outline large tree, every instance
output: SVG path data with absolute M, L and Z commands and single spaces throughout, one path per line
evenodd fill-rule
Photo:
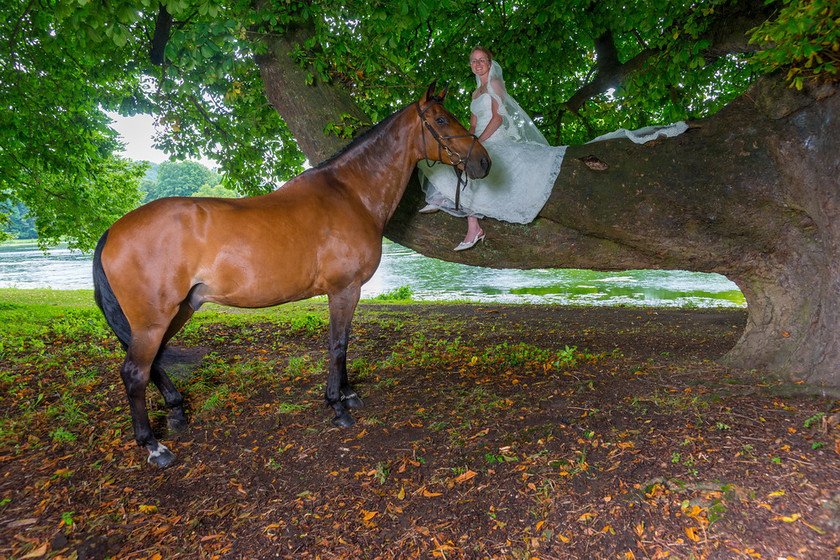
M 766 368 L 790 379 L 840 386 L 838 285 L 838 128 L 840 29 L 837 2 L 822 0 L 601 1 L 444 0 L 233 2 L 206 0 L 115 0 L 105 9 L 93 2 L 19 0 L 6 29 L 11 53 L 3 62 L 0 85 L 10 91 L 12 107 L 24 92 L 7 87 L 19 73 L 32 82 L 55 71 L 69 79 L 52 81 L 53 95 L 67 95 L 99 132 L 95 103 L 126 113 L 152 111 L 160 123 L 158 145 L 181 157 L 202 153 L 220 161 L 227 183 L 243 192 L 261 192 L 298 170 L 305 154 L 313 164 L 321 161 L 357 131 L 413 99 L 426 83 L 437 77 L 451 82 L 450 107 L 465 118 L 471 79 L 466 62 L 470 45 L 481 44 L 493 49 L 505 67 L 508 86 L 553 142 L 571 145 L 550 201 L 533 224 L 522 227 L 488 221 L 489 241 L 479 249 L 457 254 L 448 251 L 464 225 L 444 215 L 418 216 L 419 190 L 411 187 L 388 230 L 389 237 L 429 255 L 476 264 L 511 267 L 674 268 L 725 273 L 739 285 L 749 301 L 749 323 L 741 341 L 725 359 L 740 368 Z M 60 161 L 22 127 L 24 113 L 4 139 L 0 155 L 16 155 L 10 167 L 1 162 L 4 189 L 14 198 L 20 162 Z M 690 118 L 693 129 L 676 139 L 642 147 L 619 141 L 581 145 L 603 131 L 669 122 Z M 78 130 L 68 119 L 52 135 L 62 139 Z M 67 166 L 74 174 L 90 173 L 85 168 Z

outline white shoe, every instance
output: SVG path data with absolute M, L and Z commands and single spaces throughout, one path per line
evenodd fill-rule
M 440 208 L 439 207 L 432 204 L 427 204 L 426 206 L 422 208 L 419 212 L 425 214 L 437 212 Z
M 461 251 L 466 250 L 471 248 L 481 241 L 485 238 L 485 232 L 482 230 L 480 230 L 473 239 L 472 241 L 465 241 L 461 242 L 458 246 L 454 248 L 454 251 Z

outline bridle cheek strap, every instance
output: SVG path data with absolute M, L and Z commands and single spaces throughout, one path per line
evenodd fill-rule
M 438 157 L 438 161 L 442 161 L 444 151 L 447 155 L 456 175 L 457 181 L 455 195 L 455 209 L 459 210 L 460 196 L 461 190 L 465 189 L 468 183 L 468 178 L 466 174 L 466 163 L 471 156 L 472 151 L 478 140 L 477 136 L 473 134 L 468 134 L 448 136 L 442 136 L 434 129 L 425 116 L 426 111 L 434 105 L 442 103 L 438 100 L 431 103 L 424 109 L 420 109 L 419 99 L 416 103 L 417 112 L 423 124 L 429 131 L 438 144 L 439 152 Z M 462 157 L 458 152 L 451 149 L 443 141 L 472 136 L 472 141 L 465 157 Z M 422 133 L 424 158 L 430 168 L 437 162 L 429 163 L 425 134 Z

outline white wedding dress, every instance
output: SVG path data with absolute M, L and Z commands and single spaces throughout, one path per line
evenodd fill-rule
M 566 146 L 554 147 L 537 143 L 524 142 L 510 134 L 508 128 L 500 127 L 493 135 L 482 143 L 491 157 L 491 168 L 488 176 L 482 179 L 471 180 L 461 193 L 459 209 L 455 210 L 456 175 L 451 167 L 439 164 L 430 168 L 423 160 L 417 165 L 420 172 L 427 180 L 423 182 L 427 202 L 453 215 L 460 217 L 474 215 L 479 218 L 486 216 L 510 222 L 526 224 L 532 222 L 548 199 L 561 166 Z M 484 93 L 472 101 L 470 108 L 477 121 L 476 136 L 480 135 L 492 117 L 492 99 L 490 94 Z
M 458 217 L 473 216 L 478 218 L 489 217 L 515 223 L 527 224 L 534 220 L 548 199 L 560 170 L 567 146 L 550 146 L 542 134 L 527 114 L 505 90 L 501 67 L 493 60 L 486 84 L 487 91 L 472 100 L 470 108 L 476 119 L 476 137 L 480 136 L 492 118 L 492 103 L 496 101 L 498 114 L 502 117 L 502 124 L 489 138 L 482 142 L 491 159 L 491 168 L 487 177 L 470 181 L 460 194 L 460 204 L 456 210 L 454 201 L 458 180 L 451 166 L 439 164 L 431 167 L 425 160 L 417 165 L 427 203 Z M 663 136 L 672 137 L 683 133 L 689 128 L 683 121 L 665 126 L 654 126 L 632 131 L 621 129 L 598 137 L 588 143 L 623 138 L 641 144 Z M 477 75 L 476 82 L 478 88 L 483 84 Z

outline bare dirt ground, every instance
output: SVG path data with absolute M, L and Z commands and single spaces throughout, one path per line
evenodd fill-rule
M 149 396 L 162 440 L 178 455 L 178 463 L 163 472 L 145 463 L 145 452 L 135 446 L 117 370 L 121 362 L 115 340 L 108 352 L 66 355 L 71 342 L 55 334 L 38 357 L 4 356 L 0 368 L 14 374 L 17 384 L 4 386 L 0 408 L 6 415 L 6 445 L 0 452 L 0 558 L 264 558 L 767 559 L 791 558 L 820 560 L 840 558 L 840 455 L 839 402 L 824 397 L 792 396 L 788 387 L 757 372 L 733 371 L 713 362 L 735 344 L 745 322 L 745 311 L 480 305 L 362 304 L 355 320 L 349 359 L 355 385 L 367 405 L 353 412 L 359 423 L 350 429 L 333 428 L 323 404 L 326 329 L 316 321 L 311 328 L 281 329 L 269 322 L 209 323 L 197 327 L 176 342 L 185 393 L 191 425 L 179 438 L 167 433 L 157 393 Z M 96 400 L 77 399 L 81 421 L 71 425 L 71 436 L 58 437 L 51 409 L 67 411 L 69 397 L 50 389 L 83 368 L 97 372 L 84 390 Z M 23 398 L 44 409 L 22 428 L 10 422 Z M 37 403 L 31 389 L 45 394 Z

